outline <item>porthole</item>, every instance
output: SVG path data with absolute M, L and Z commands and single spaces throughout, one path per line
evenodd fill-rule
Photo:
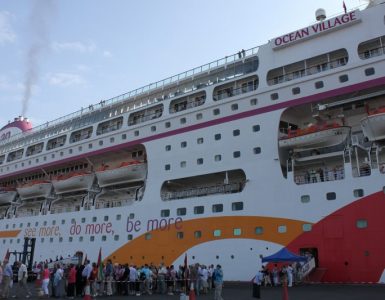
M 324 87 L 324 82 L 322 81 L 319 81 L 315 82 L 315 87 L 316 89 L 320 89 Z
M 330 192 L 326 194 L 326 199 L 329 200 L 335 200 L 336 198 L 336 193 L 334 192 Z
M 366 76 L 370 76 L 375 74 L 375 69 L 372 67 L 370 68 L 365 69 L 365 74 Z
M 238 104 L 234 103 L 236 104 L 232 104 L 231 106 L 231 110 L 233 111 L 238 110 Z
M 354 197 L 359 198 L 357 197 L 362 197 L 364 196 L 364 192 L 363 189 L 355 189 L 353 192 Z
M 312 230 L 312 224 L 311 224 L 306 223 L 302 225 L 302 228 L 304 232 L 308 232 Z
M 272 101 L 277 100 L 279 99 L 279 97 L 278 93 L 274 93 L 270 95 L 271 100 L 274 100 Z
M 278 233 L 286 233 L 287 232 L 287 228 L 286 225 L 279 225 L 278 228 Z
M 295 95 L 300 94 L 301 90 L 300 91 L 300 87 L 296 87 L 292 88 L 292 94 Z
M 257 105 L 257 100 L 258 99 L 254 98 L 250 100 L 250 105 L 253 106 Z
M 368 224 L 368 221 L 365 219 L 360 219 L 356 221 L 356 227 L 360 229 L 367 228 Z
M 309 203 L 310 201 L 310 195 L 302 195 L 301 198 L 301 202 L 304 203 Z

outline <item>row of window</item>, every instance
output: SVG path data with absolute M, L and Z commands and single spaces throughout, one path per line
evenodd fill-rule
M 364 196 L 364 190 L 362 189 L 356 189 L 352 191 L 354 192 L 353 193 L 354 197 L 359 198 Z M 326 194 L 326 200 L 332 201 L 330 200 L 336 200 L 336 193 L 334 192 L 329 192 L 327 193 Z M 304 203 L 309 203 L 310 201 L 310 195 L 302 195 L 301 198 L 301 202 Z M 384 193 L 385 191 L 385 186 L 384 188 Z
M 360 229 L 364 229 L 368 227 L 368 220 L 364 219 L 357 219 L 356 222 L 356 228 Z M 232 228 L 232 235 L 235 237 L 240 237 L 243 233 L 242 228 Z M 84 236 L 80 236 L 76 239 L 72 236 L 68 237 L 68 242 L 82 242 L 86 240 Z M 254 230 L 255 235 L 264 235 L 265 231 L 263 226 L 256 226 Z M 310 232 L 312 229 L 312 224 L 308 223 L 304 223 L 302 226 L 302 232 Z M 287 225 L 279 225 L 277 228 L 277 232 L 281 234 L 287 233 Z M 211 234 L 213 237 L 218 238 L 222 236 L 223 232 L 221 229 L 215 229 Z M 201 230 L 198 230 L 193 232 L 194 238 L 198 239 L 202 238 L 203 234 Z M 184 239 L 186 233 L 182 231 L 178 231 L 176 234 L 176 239 Z M 41 237 L 39 242 L 44 243 L 47 239 L 50 243 L 54 243 L 54 237 L 47 238 Z M 153 235 L 150 231 L 145 234 L 145 240 L 151 240 Z M 102 242 L 107 241 L 107 235 L 103 235 L 99 237 Z M 95 236 L 89 236 L 89 242 L 95 242 Z M 113 240 L 118 241 L 120 237 L 119 235 L 113 235 Z M 127 240 L 133 240 L 133 235 L 128 233 Z M 64 241 L 64 237 L 59 237 L 58 239 L 59 243 Z M 9 239 L 9 243 L 12 244 L 13 243 L 13 239 Z M 16 239 L 16 243 L 20 243 L 21 239 Z M 4 245 L 8 239 L 3 239 L 3 243 Z
M 252 151 L 254 152 L 251 152 L 255 155 L 257 155 L 261 154 L 261 147 L 254 147 Z M 232 155 L 233 158 L 240 158 L 241 156 L 241 151 L 234 151 Z M 222 160 L 222 156 L 221 154 L 218 154 L 214 155 L 214 161 L 216 161 L 217 162 Z M 202 158 L 197 158 L 196 160 L 196 164 L 199 165 L 203 165 L 204 161 L 204 159 Z M 171 164 L 165 164 L 164 168 L 166 171 L 170 171 L 171 169 Z M 183 168 L 184 168 L 187 166 L 187 162 L 185 161 L 181 161 L 180 163 L 180 167 Z

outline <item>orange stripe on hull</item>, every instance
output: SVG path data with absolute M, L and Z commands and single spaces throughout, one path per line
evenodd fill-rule
M 17 237 L 18 235 L 21 231 L 22 230 L 13 230 L 9 231 L 0 231 L 0 238 L 10 238 Z
M 132 263 L 138 265 L 151 262 L 157 264 L 162 262 L 168 265 L 172 264 L 177 258 L 194 246 L 207 242 L 224 239 L 250 239 L 263 240 L 283 245 L 285 246 L 297 237 L 303 232 L 302 225 L 309 222 L 279 218 L 251 216 L 230 216 L 226 217 L 214 217 L 190 220 L 184 221 L 179 224 L 179 230 L 172 226 L 168 229 L 161 230 L 159 229 L 147 232 L 151 234 L 151 238 L 146 240 L 146 234 L 142 235 L 126 244 L 108 256 L 113 262 L 126 263 Z M 278 226 L 285 225 L 287 229 L 287 233 L 278 233 Z M 254 229 L 258 226 L 263 227 L 263 233 L 257 235 Z M 213 232 L 218 229 L 222 231 L 220 237 L 215 237 Z M 234 229 L 241 229 L 241 234 L 235 237 L 233 233 Z M 194 235 L 195 231 L 201 231 L 201 237 L 196 239 Z M 177 232 L 183 232 L 183 238 L 178 240 L 177 236 Z

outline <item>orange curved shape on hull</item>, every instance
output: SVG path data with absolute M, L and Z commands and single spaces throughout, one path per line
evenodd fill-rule
M 297 237 L 303 232 L 302 225 L 309 222 L 279 218 L 252 216 L 228 216 L 226 217 L 213 217 L 189 220 L 181 222 L 177 224 L 172 224 L 167 228 L 150 231 L 138 237 L 124 245 L 108 256 L 112 261 L 122 263 L 133 263 L 139 265 L 146 263 L 153 263 L 157 264 L 162 262 L 168 265 L 172 264 L 176 259 L 191 248 L 199 244 L 212 241 L 226 239 L 249 239 L 264 240 L 285 246 Z M 287 233 L 278 233 L 278 226 L 285 225 L 287 229 Z M 263 227 L 263 234 L 255 234 L 255 227 Z M 236 237 L 233 233 L 234 229 L 241 229 L 241 234 Z M 214 236 L 214 230 L 221 230 L 221 234 L 218 238 Z M 201 231 L 201 237 L 196 239 L 194 235 L 195 231 Z M 183 232 L 183 239 L 177 238 L 177 232 Z M 146 239 L 147 234 L 151 234 L 151 239 Z

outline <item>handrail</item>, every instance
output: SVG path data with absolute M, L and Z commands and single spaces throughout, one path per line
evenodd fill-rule
M 16 140 L 30 134 L 45 130 L 49 127 L 56 126 L 65 122 L 103 108 L 121 102 L 126 101 L 131 98 L 133 100 L 138 96 L 159 88 L 163 88 L 174 83 L 178 83 L 184 79 L 191 78 L 197 75 L 205 72 L 209 72 L 212 70 L 225 65 L 239 61 L 247 57 L 255 55 L 258 51 L 259 47 L 255 47 L 245 50 L 241 56 L 237 53 L 214 61 L 189 70 L 156 82 L 144 86 L 106 100 L 101 100 L 99 103 L 90 105 L 86 108 L 82 108 L 75 112 L 43 124 L 33 128 L 29 131 L 17 134 L 4 141 L 0 141 L 0 146 Z

